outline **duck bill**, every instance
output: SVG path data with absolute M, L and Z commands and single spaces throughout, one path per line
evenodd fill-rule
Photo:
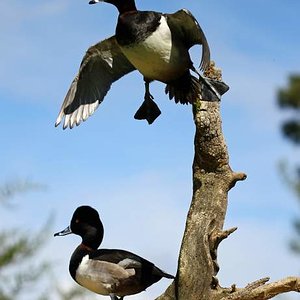
M 72 233 L 72 231 L 69 225 L 67 228 L 66 228 L 62 231 L 55 233 L 54 236 L 64 236 Z
M 88 2 L 90 3 L 88 4 L 95 4 L 100 2 L 104 2 L 104 0 L 92 0 Z

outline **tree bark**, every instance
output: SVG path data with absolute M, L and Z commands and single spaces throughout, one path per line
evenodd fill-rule
M 249 290 L 249 285 L 243 289 L 237 289 L 234 285 L 230 288 L 221 288 L 216 277 L 219 269 L 217 261 L 217 249 L 220 242 L 237 229 L 223 230 L 224 221 L 226 216 L 228 191 L 234 186 L 237 181 L 246 179 L 246 175 L 242 173 L 234 173 L 229 166 L 229 158 L 227 148 L 222 131 L 220 112 L 220 102 L 210 102 L 197 100 L 193 107 L 193 112 L 195 127 L 193 174 L 193 196 L 187 218 L 186 225 L 179 256 L 177 273 L 174 281 L 163 294 L 155 300 L 192 300 L 237 299 L 245 300 L 249 299 L 270 299 L 261 296 L 265 290 L 272 290 L 271 294 L 290 291 L 299 291 L 299 278 L 293 278 L 288 285 L 286 280 L 283 285 L 284 290 L 279 282 L 273 290 L 270 285 L 263 285 L 266 281 L 259 281 L 259 285 Z M 213 62 L 210 69 L 205 75 L 211 79 L 221 81 L 221 70 L 215 69 Z M 254 298 L 254 295 L 261 295 L 257 298 Z

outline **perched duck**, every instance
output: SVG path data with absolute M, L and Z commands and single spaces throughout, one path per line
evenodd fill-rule
M 158 268 L 152 263 L 141 257 L 128 251 L 113 249 L 97 249 L 100 245 L 103 239 L 104 231 L 98 212 L 90 206 L 79 206 L 74 213 L 70 225 L 64 230 L 53 235 L 56 236 L 63 236 L 73 233 L 82 237 L 82 242 L 76 249 L 72 255 L 69 266 L 69 271 L 73 279 L 80 285 L 96 293 L 103 295 L 109 295 L 112 300 L 123 299 L 124 296 L 136 294 L 141 292 L 154 283 L 158 281 L 163 277 L 173 279 L 174 277 L 164 272 Z
M 204 100 L 218 101 L 222 92 L 212 82 L 199 74 L 193 65 L 188 50 L 196 44 L 202 45 L 202 56 L 200 67 L 202 71 L 208 67 L 210 60 L 210 52 L 207 40 L 204 33 L 196 20 L 188 10 L 183 9 L 171 14 L 149 11 L 138 11 L 134 0 L 93 0 L 89 3 L 106 2 L 114 5 L 118 9 L 119 15 L 115 35 L 94 45 L 88 49 L 81 63 L 79 72 L 73 81 L 63 103 L 55 124 L 57 127 L 63 120 L 63 128 L 73 128 L 92 115 L 109 90 L 112 83 L 128 73 L 137 70 L 144 76 L 145 90 L 144 102 L 134 116 L 137 119 L 146 119 L 150 125 L 161 113 L 149 90 L 149 83 L 154 80 L 166 83 L 166 91 L 170 99 L 174 98 L 176 103 L 189 104 L 203 95 L 202 90 L 207 89 L 211 91 L 210 95 L 211 99 Z M 199 79 L 191 75 L 190 69 L 198 75 Z

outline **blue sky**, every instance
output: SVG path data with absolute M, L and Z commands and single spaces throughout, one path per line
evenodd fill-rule
M 1 127 L 0 136 L 1 182 L 18 178 L 25 178 L 47 185 L 47 189 L 17 197 L 18 208 L 13 211 L 1 209 L 1 228 L 17 226 L 34 231 L 41 227 L 51 212 L 56 213 L 55 230 L 63 229 L 68 224 L 74 209 L 80 204 L 90 204 L 100 211 L 106 230 L 103 247 L 128 249 L 150 259 L 168 272 L 175 273 L 178 253 L 184 228 L 185 218 L 191 197 L 191 167 L 193 155 L 193 127 L 191 107 L 176 105 L 164 95 L 164 86 L 159 83 L 151 83 L 151 91 L 163 114 L 150 126 L 144 122 L 134 120 L 133 115 L 143 100 L 144 86 L 141 75 L 136 71 L 116 82 L 95 114 L 77 128 L 64 131 L 53 126 L 63 99 L 85 52 L 89 46 L 114 34 L 117 10 L 109 4 L 88 5 L 86 1 L 63 0 L 43 1 L 21 1 L 13 0 L 0 2 L 0 83 Z M 220 246 L 220 277 L 222 285 L 230 285 L 234 282 L 241 285 L 264 276 L 270 276 L 275 280 L 285 276 L 300 274 L 299 257 L 294 256 L 287 250 L 287 243 L 292 236 L 292 220 L 299 215 L 299 208 L 293 195 L 284 185 L 278 174 L 278 161 L 283 158 L 299 162 L 299 149 L 293 147 L 281 137 L 279 127 L 286 115 L 279 111 L 275 102 L 277 88 L 287 85 L 287 75 L 300 71 L 300 41 L 298 37 L 300 3 L 296 0 L 234 1 L 195 0 L 183 1 L 139 1 L 136 5 L 142 10 L 173 12 L 184 7 L 191 10 L 205 31 L 211 50 L 212 58 L 223 71 L 223 79 L 232 87 L 222 100 L 223 127 L 230 154 L 231 165 L 234 170 L 246 172 L 249 178 L 230 192 L 226 227 L 238 226 L 240 230 Z M 50 255 L 59 262 L 57 278 L 67 286 L 74 284 L 68 274 L 68 258 L 79 241 L 78 237 L 54 239 L 50 236 L 44 255 Z M 169 283 L 165 280 L 140 295 L 130 298 L 149 300 L 160 294 Z M 200 62 L 200 47 L 191 50 L 195 66 Z M 286 299 L 296 299 L 292 294 Z

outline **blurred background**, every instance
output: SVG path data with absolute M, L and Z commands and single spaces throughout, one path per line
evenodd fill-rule
M 127 249 L 152 261 L 167 272 L 175 274 L 178 254 L 191 197 L 191 172 L 194 128 L 190 106 L 182 106 L 168 100 L 161 83 L 151 83 L 151 91 L 163 114 L 150 127 L 146 122 L 133 120 L 133 115 L 143 101 L 144 87 L 142 76 L 135 71 L 116 82 L 95 114 L 77 128 L 64 131 L 53 126 L 60 106 L 85 52 L 89 46 L 114 34 L 118 10 L 108 4 L 88 5 L 88 1 L 61 0 L 43 1 L 23 1 L 13 0 L 0 2 L 0 104 L 1 108 L 0 189 L 0 300 L 30 300 L 109 299 L 102 296 L 96 296 L 77 287 L 68 273 L 68 263 L 72 252 L 80 241 L 78 235 L 53 239 L 53 233 L 63 229 L 67 226 L 76 207 L 83 204 L 91 205 L 99 211 L 105 228 L 105 237 L 101 247 Z M 299 34 L 300 22 L 299 16 L 300 4 L 297 0 L 216 1 L 212 0 L 160 1 L 136 0 L 138 9 L 172 12 L 184 7 L 192 11 L 205 32 L 211 49 L 212 58 L 223 71 L 223 80 L 232 88 L 222 99 L 223 127 L 233 170 L 247 173 L 248 178 L 230 191 L 226 228 L 238 226 L 238 230 L 219 247 L 220 285 L 227 286 L 236 283 L 239 287 L 267 275 L 273 280 L 300 273 L 300 249 L 299 168 L 300 46 Z M 151 300 L 163 292 L 169 284 L 169 280 L 163 280 L 143 293 L 129 298 Z M 199 65 L 201 48 L 195 46 L 191 51 L 195 65 Z M 294 300 L 299 297 L 294 292 L 277 298 Z

